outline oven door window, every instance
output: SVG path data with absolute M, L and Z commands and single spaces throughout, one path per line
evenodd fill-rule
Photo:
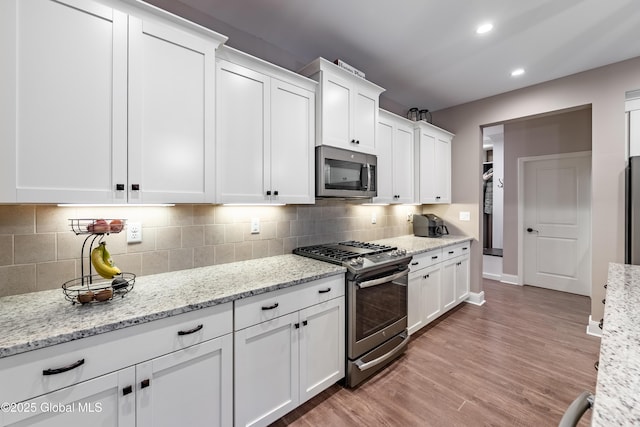
M 368 173 L 367 166 L 361 163 L 330 159 L 325 159 L 324 167 L 325 183 L 325 189 L 352 190 L 361 190 L 366 189 L 368 178 Z
M 356 296 L 356 310 L 355 317 L 356 341 L 359 341 L 378 332 L 400 320 L 407 315 L 407 285 L 408 275 L 405 275 L 400 278 L 374 286 L 362 288 L 357 287 Z

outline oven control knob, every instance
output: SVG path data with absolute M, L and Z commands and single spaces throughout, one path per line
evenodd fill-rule
M 364 264 L 364 259 L 363 257 L 360 257 L 356 258 L 356 260 L 357 264 L 362 265 Z

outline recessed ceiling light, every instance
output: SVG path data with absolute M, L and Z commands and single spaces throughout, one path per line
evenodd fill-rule
M 476 29 L 476 33 L 479 34 L 483 34 L 488 32 L 492 30 L 493 28 L 493 24 L 489 23 L 486 23 L 481 25 Z
M 526 72 L 525 71 L 523 68 L 519 68 L 517 69 L 516 69 L 511 72 L 511 76 L 514 77 L 522 75 Z

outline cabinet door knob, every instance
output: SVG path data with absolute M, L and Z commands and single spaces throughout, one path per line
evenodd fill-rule
M 148 379 L 146 379 L 142 381 L 141 380 L 140 387 L 141 385 L 141 389 L 143 389 L 150 386 L 150 380 Z
M 123 396 L 125 396 L 131 393 L 132 393 L 133 390 L 131 385 L 124 387 L 122 391 Z
M 353 140 L 352 138 L 351 143 L 354 143 L 355 145 L 356 142 L 354 138 Z
M 297 330 L 298 329 L 300 328 L 300 323 L 295 323 L 294 326 Z
M 138 184 L 132 184 L 131 186 L 131 190 L 134 191 L 139 191 L 140 189 L 140 185 Z
M 279 195 L 278 190 L 275 190 L 273 194 L 275 195 L 273 196 L 278 196 Z
M 125 184 L 116 184 L 116 191 L 124 191 L 125 189 Z
M 437 196 L 435 197 L 437 201 L 438 200 L 442 197 L 440 196 Z
M 604 299 L 602 299 L 602 304 L 606 304 L 606 298 Z
M 360 141 L 358 140 L 357 139 L 356 144 L 360 144 Z
M 303 326 L 307 326 L 308 325 L 308 321 L 306 320 L 305 319 L 302 323 Z
M 271 196 L 271 190 L 267 190 L 266 193 L 267 196 Z

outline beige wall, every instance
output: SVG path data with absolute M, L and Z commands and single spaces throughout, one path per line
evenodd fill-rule
M 608 261 L 622 262 L 624 258 L 624 177 L 625 157 L 624 100 L 626 91 L 640 88 L 640 57 L 630 60 L 496 96 L 433 113 L 434 123 L 456 134 L 452 147 L 452 186 L 453 204 L 448 210 L 455 213 L 457 204 L 480 205 L 482 189 L 481 182 L 481 126 L 578 106 L 592 105 L 592 215 L 592 241 L 599 243 L 593 245 L 592 260 L 592 318 L 599 321 L 603 314 L 601 300 L 604 296 L 602 285 L 606 280 Z M 472 260 L 471 291 L 478 292 L 481 288 L 482 266 L 482 250 L 479 244 L 472 248 Z M 472 218 L 471 236 L 481 241 L 481 218 L 477 216 Z
M 104 237 L 116 265 L 124 271 L 144 275 L 289 253 L 298 246 L 352 239 L 368 241 L 413 233 L 411 225 L 407 220 L 407 214 L 420 212 L 418 206 L 365 206 L 349 202 L 324 200 L 310 206 L 260 207 L 237 207 L 202 205 L 180 205 L 172 207 L 142 207 L 73 208 L 48 205 L 12 205 L 0 206 L 0 296 L 59 288 L 64 282 L 80 276 L 80 254 L 84 235 L 77 236 L 70 230 L 68 218 L 123 218 L 143 223 L 143 243 L 126 244 L 125 232 Z M 250 234 L 250 220 L 255 217 L 260 218 L 261 234 Z M 372 225 L 371 218 L 375 212 L 377 223 Z
M 506 123 L 504 129 L 504 219 L 503 223 L 504 239 L 503 274 L 517 275 L 518 247 L 518 222 L 517 166 L 518 158 L 523 157 L 586 151 L 591 151 L 592 134 L 592 117 L 591 107 L 535 118 Z

